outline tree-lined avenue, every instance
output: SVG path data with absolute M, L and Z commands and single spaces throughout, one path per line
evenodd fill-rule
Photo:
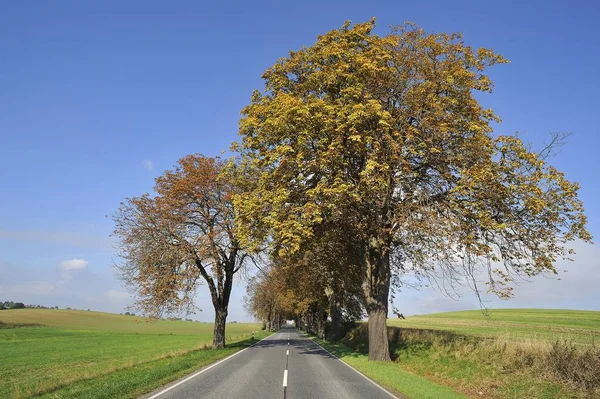
M 206 371 L 184 379 L 144 397 L 148 399 L 163 399 L 176 398 L 180 399 L 203 398 L 284 398 L 288 399 L 303 398 L 391 398 L 395 397 L 345 364 L 311 340 L 305 337 L 294 329 L 283 329 L 256 344 L 217 364 L 207 367 Z

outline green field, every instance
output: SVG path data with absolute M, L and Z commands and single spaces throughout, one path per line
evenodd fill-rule
M 19 398 L 51 393 L 53 397 L 70 397 L 69 393 L 61 394 L 65 386 L 75 386 L 115 375 L 124 376 L 128 371 L 154 364 L 175 372 L 199 366 L 213 359 L 206 351 L 197 351 L 212 344 L 212 324 L 181 321 L 170 321 L 162 320 L 151 323 L 140 317 L 86 311 L 34 309 L 0 310 L 0 398 Z M 260 329 L 260 324 L 244 324 L 235 323 L 227 325 L 227 342 L 239 341 L 250 336 L 252 332 Z M 224 356 L 231 352 L 226 350 L 219 352 Z M 135 372 L 128 379 L 135 380 Z M 136 386 L 138 391 L 144 387 Z
M 492 309 L 487 317 L 479 310 L 439 313 L 420 316 L 410 316 L 405 320 L 395 319 L 389 319 L 387 325 L 415 329 L 429 329 L 450 331 L 459 334 L 487 337 L 551 342 L 557 340 L 569 340 L 574 342 L 587 344 L 594 343 L 600 344 L 600 311 L 560 310 L 529 309 Z
M 405 320 L 388 319 L 388 334 L 393 362 L 368 362 L 368 326 L 363 323 L 346 335 L 341 344 L 323 344 L 342 359 L 387 388 L 414 399 L 437 398 L 538 398 L 551 399 L 600 397 L 600 312 L 568 310 L 514 309 L 492 310 L 488 318 L 479 311 L 451 312 L 409 317 Z

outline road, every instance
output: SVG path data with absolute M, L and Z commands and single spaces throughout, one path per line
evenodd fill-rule
M 145 396 L 148 399 L 190 399 L 194 398 L 213 399 L 254 399 L 258 398 L 311 399 L 349 399 L 354 398 L 387 399 L 395 397 L 339 360 L 324 349 L 294 329 L 283 329 L 252 346 L 183 379 Z

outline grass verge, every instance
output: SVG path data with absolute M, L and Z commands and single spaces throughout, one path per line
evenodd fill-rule
M 419 376 L 435 383 L 448 386 L 470 398 L 542 398 L 547 399 L 600 397 L 600 349 L 592 345 L 581 345 L 563 341 L 551 343 L 543 341 L 515 341 L 500 337 L 496 339 L 462 335 L 447 331 L 433 330 L 405 329 L 388 327 L 390 350 L 394 360 L 388 366 Z M 368 330 L 366 325 L 361 325 L 346 335 L 342 342 L 351 353 L 358 353 L 365 357 L 368 352 Z M 409 397 L 421 398 L 420 394 L 412 395 L 406 392 Z M 373 379 L 377 381 L 379 377 L 375 375 Z
M 125 368 L 103 376 L 87 380 L 81 380 L 37 397 L 46 398 L 108 399 L 117 398 L 135 398 L 152 391 L 166 384 L 247 347 L 270 334 L 262 331 L 256 334 L 256 340 L 246 339 L 229 344 L 226 348 L 217 350 L 209 349 L 196 350 L 177 356 L 168 357 Z

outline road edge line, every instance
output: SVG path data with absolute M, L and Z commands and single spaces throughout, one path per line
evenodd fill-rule
M 403 399 L 393 394 L 385 388 L 364 374 L 344 361 L 334 354 L 315 341 L 315 340 L 305 335 L 305 337 L 309 339 L 315 344 L 324 350 L 329 354 L 357 373 L 369 381 L 383 391 L 395 399 Z
M 205 372 L 239 354 L 276 334 L 275 332 L 251 345 L 230 355 L 225 358 L 220 360 L 205 367 L 191 375 L 178 382 L 151 396 L 144 399 L 153 399 L 157 398 L 165 393 L 186 382 L 192 379 Z

